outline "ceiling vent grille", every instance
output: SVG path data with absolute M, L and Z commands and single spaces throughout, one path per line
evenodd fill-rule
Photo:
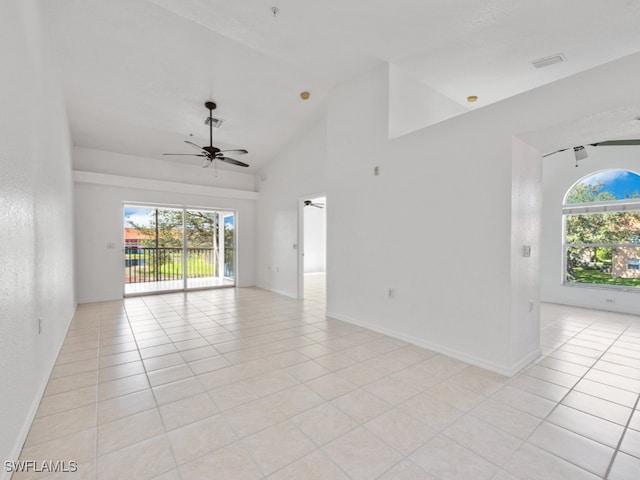
M 213 117 L 206 117 L 204 121 L 205 126 L 210 124 L 208 123 L 212 123 L 213 128 L 219 128 L 221 127 L 224 120 L 219 118 Z
M 551 56 L 539 59 L 529 62 L 537 69 L 547 67 L 554 64 L 561 63 L 566 61 L 565 55 L 561 54 L 556 54 Z

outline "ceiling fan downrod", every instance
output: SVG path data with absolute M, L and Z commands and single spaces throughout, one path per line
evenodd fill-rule
M 206 103 L 205 101 L 205 106 L 209 111 L 209 119 L 210 141 L 210 145 L 213 145 L 212 136 L 213 122 L 213 118 L 212 113 L 217 107 L 216 103 L 212 101 L 207 101 Z

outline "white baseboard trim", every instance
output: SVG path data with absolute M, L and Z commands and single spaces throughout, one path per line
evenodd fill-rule
M 256 287 L 265 290 L 292 298 L 297 299 L 297 294 L 288 291 L 276 289 L 266 286 L 257 283 Z
M 119 297 L 106 297 L 108 296 L 102 297 L 82 298 L 78 299 L 78 304 L 96 303 L 101 302 L 119 301 L 123 300 L 124 297 L 122 295 Z
M 512 365 L 503 365 L 471 355 L 410 335 L 391 329 L 375 325 L 334 312 L 327 311 L 326 315 L 332 318 L 362 327 L 406 342 L 465 362 L 479 367 L 505 376 L 512 377 L 534 361 L 540 356 L 540 350 L 538 349 Z
M 51 367 L 49 375 L 44 378 L 32 402 L 17 439 L 8 461 L 18 461 L 21 452 L 33 422 L 47 386 L 51 373 L 55 364 L 55 361 Z M 10 480 L 12 473 L 10 472 L 6 472 L 3 465 L 2 472 L 3 476 L 0 478 L 3 480 Z
M 56 355 L 51 363 L 48 374 L 44 376 L 38 389 L 34 397 L 26 417 L 25 418 L 21 429 L 8 459 L 2 459 L 2 461 L 18 461 L 24 444 L 36 415 L 47 386 L 56 363 L 57 357 L 66 337 L 67 332 L 74 315 L 69 319 L 65 330 L 65 334 L 62 338 L 58 347 Z M 3 464 L 0 473 L 0 480 L 9 480 L 14 472 L 6 472 Z M 74 309 L 74 314 L 78 304 L 76 303 Z
M 538 347 L 537 349 L 531 352 L 520 360 L 514 364 L 510 368 L 511 373 L 507 376 L 513 376 L 520 372 L 530 365 L 537 361 L 541 357 L 542 353 Z

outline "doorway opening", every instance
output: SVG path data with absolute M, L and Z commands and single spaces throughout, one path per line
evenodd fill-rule
M 300 203 L 301 219 L 300 237 L 299 288 L 299 298 L 322 303 L 326 303 L 326 272 L 327 266 L 326 243 L 326 222 L 327 208 L 326 195 L 318 194 L 302 199 Z
M 235 286 L 236 245 L 235 234 L 236 213 L 231 211 L 137 205 L 123 205 L 123 246 L 124 296 L 174 291 Z

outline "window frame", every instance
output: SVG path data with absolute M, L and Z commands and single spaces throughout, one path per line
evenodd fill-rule
M 568 252 L 570 248 L 587 248 L 591 247 L 604 248 L 640 248 L 640 243 L 567 243 L 567 219 L 569 215 L 583 215 L 601 213 L 640 212 L 640 198 L 629 198 L 625 199 L 582 203 L 566 203 L 566 199 L 575 186 L 591 176 L 601 172 L 594 172 L 582 178 L 573 184 L 567 191 L 563 199 L 562 212 L 562 285 L 570 287 L 613 290 L 640 293 L 640 286 L 620 285 L 611 285 L 595 283 L 589 283 L 573 282 L 569 281 L 567 272 L 568 262 Z M 629 170 L 619 169 L 628 172 L 637 174 L 636 172 Z

